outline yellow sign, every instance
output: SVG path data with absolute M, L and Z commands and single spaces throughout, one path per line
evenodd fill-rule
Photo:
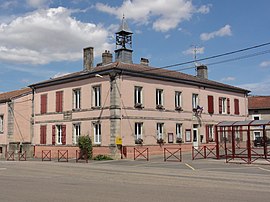
M 117 136 L 115 140 L 116 144 L 118 145 L 122 145 L 122 138 L 119 136 Z

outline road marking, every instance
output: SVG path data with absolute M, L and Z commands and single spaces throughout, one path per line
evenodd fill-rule
M 185 164 L 186 166 L 193 170 L 195 170 L 195 168 L 194 168 L 188 164 L 186 162 Z
M 259 167 L 258 168 L 264 171 L 266 171 L 270 172 L 270 170 Z

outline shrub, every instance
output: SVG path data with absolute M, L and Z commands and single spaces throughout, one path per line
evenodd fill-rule
M 87 159 L 92 159 L 92 152 L 93 154 L 92 143 L 91 138 L 88 136 L 80 136 L 78 139 L 78 145 L 80 149 L 80 151 L 82 155 L 82 157 L 85 157 L 86 153 L 87 155 Z
M 105 155 L 98 154 L 100 155 L 98 155 L 92 159 L 96 160 L 100 160 L 98 161 L 105 160 L 114 160 L 110 157 Z

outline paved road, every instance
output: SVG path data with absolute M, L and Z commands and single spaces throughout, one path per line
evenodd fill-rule
M 14 162 L 0 161 L 0 177 L 1 187 L 0 202 L 27 201 L 27 202 L 36 201 L 43 202 L 48 201 L 52 202 L 57 201 L 92 201 L 90 202 L 103 201 L 117 202 L 124 201 L 144 201 L 155 202 L 164 201 L 168 202 L 173 201 L 193 202 L 202 201 L 217 201 L 221 202 L 226 201 L 243 201 L 247 202 L 262 201 L 270 201 L 270 166 L 252 165 L 225 164 L 223 161 L 209 160 L 200 160 L 185 162 L 164 162 L 153 159 L 151 162 L 127 160 L 95 162 L 86 163 L 42 162 L 38 161 Z

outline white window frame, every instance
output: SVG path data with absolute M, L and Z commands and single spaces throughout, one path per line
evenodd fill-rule
M 101 123 L 99 122 L 95 122 L 94 124 L 93 122 L 93 127 L 94 139 L 94 143 L 97 144 L 101 144 Z
M 139 104 L 143 104 L 143 99 L 142 95 L 143 97 L 142 92 L 143 87 L 139 86 L 135 86 L 134 89 L 134 97 L 135 95 L 134 99 L 134 103 L 135 105 Z
M 4 115 L 0 115 L 0 133 L 3 133 L 4 131 Z
M 175 91 L 175 108 L 181 108 L 182 106 L 182 92 L 178 91 Z
M 176 137 L 178 138 L 182 138 L 183 139 L 182 127 L 182 123 L 176 123 Z
M 164 136 L 164 123 L 157 123 L 157 139 L 165 139 L 163 138 Z
M 199 106 L 199 95 L 194 93 L 192 95 L 192 109 L 197 109 L 197 106 Z
M 101 85 L 95 85 L 97 86 L 93 86 L 92 88 L 93 96 L 93 100 L 92 98 L 93 102 L 93 107 L 101 107 Z
M 81 135 L 81 124 L 79 123 L 74 123 L 73 126 L 73 144 L 77 144 L 78 142 L 78 140 Z
M 209 141 L 211 137 L 213 141 L 214 139 L 214 125 L 208 125 L 208 137 Z
M 134 131 L 136 140 L 137 139 L 142 139 L 143 135 L 143 123 L 141 122 L 136 122 L 135 125 L 135 130 Z
M 62 133 L 63 133 L 62 129 L 62 125 L 56 125 L 56 134 L 57 144 L 62 144 Z
M 73 92 L 73 109 L 80 109 L 81 107 L 81 89 L 74 89 Z
M 156 105 L 159 106 L 157 105 L 163 106 L 164 105 L 164 101 L 163 97 L 164 93 L 163 89 L 156 89 Z
M 227 114 L 227 98 L 222 97 L 221 99 L 222 101 L 221 100 L 222 108 L 222 114 Z

